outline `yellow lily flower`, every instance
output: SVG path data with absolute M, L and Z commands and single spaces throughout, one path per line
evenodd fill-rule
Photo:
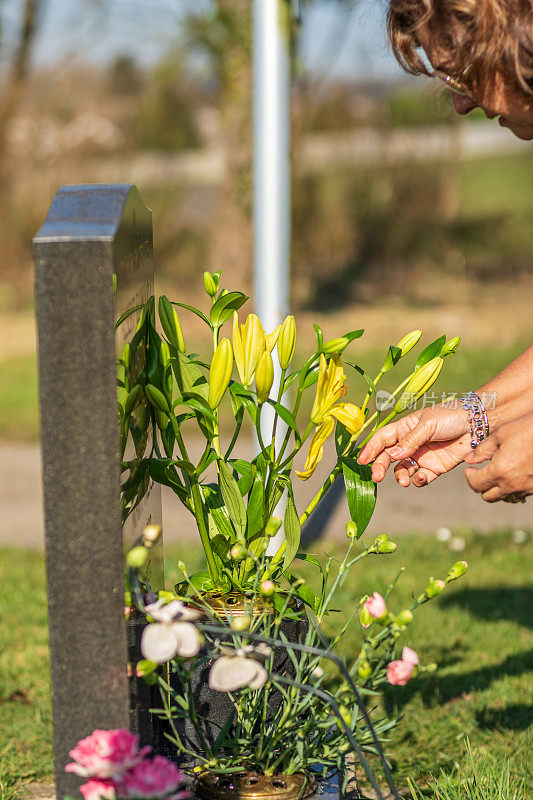
M 365 416 L 361 408 L 354 404 L 350 403 L 342 403 L 337 405 L 330 411 L 330 415 L 334 417 L 344 425 L 349 432 L 354 436 L 359 432 L 364 422 Z
M 323 455 L 323 447 L 326 440 L 333 431 L 335 425 L 335 421 L 332 416 L 328 416 L 316 429 L 311 441 L 307 457 L 303 471 L 296 471 L 296 475 L 303 480 L 309 479 L 314 472 Z
M 316 395 L 311 414 L 311 421 L 316 425 L 320 425 L 325 419 L 333 407 L 346 392 L 346 388 L 345 384 L 346 376 L 344 372 L 340 356 L 337 353 L 332 355 L 328 365 L 325 355 L 321 354 L 320 358 L 318 382 Z
M 254 314 L 250 314 L 243 325 L 239 326 L 238 314 L 234 311 L 233 320 L 233 348 L 235 361 L 242 384 L 247 388 L 250 384 L 253 378 L 258 361 L 266 347 L 264 330 L 258 317 Z
M 265 335 L 265 349 L 271 353 L 275 346 L 276 346 L 282 325 L 280 323 L 275 329 L 272 333 Z

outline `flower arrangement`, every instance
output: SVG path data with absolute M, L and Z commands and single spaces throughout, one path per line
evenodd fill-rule
M 258 561 L 282 522 L 274 516 L 280 499 L 285 499 L 284 542 L 266 560 L 263 578 L 278 584 L 291 576 L 290 567 L 299 549 L 301 528 L 338 476 L 343 474 L 351 518 L 358 537 L 364 533 L 375 507 L 376 491 L 369 467 L 357 464 L 357 454 L 370 436 L 430 389 L 440 373 L 444 359 L 457 350 L 459 337 L 447 341 L 443 335 L 422 350 L 410 375 L 391 392 L 387 409 L 376 403 L 379 382 L 416 346 L 423 332 L 414 330 L 389 348 L 380 371 L 373 380 L 359 365 L 343 357 L 349 345 L 363 335 L 362 329 L 325 342 L 321 328 L 315 324 L 316 349 L 296 368 L 291 369 L 296 353 L 297 332 L 294 317 L 289 316 L 273 332 L 266 334 L 258 317 L 250 313 L 241 325 L 238 312 L 248 298 L 241 292 L 221 289 L 219 273 L 204 273 L 204 285 L 211 304 L 208 312 L 161 296 L 157 305 L 163 337 L 157 332 L 155 299 L 127 311 L 117 323 L 141 308 L 141 315 L 134 338 L 125 344 L 119 363 L 119 416 L 122 455 L 130 434 L 136 446 L 134 457 L 123 462 L 123 470 L 130 473 L 122 487 L 123 514 L 126 519 L 145 493 L 149 478 L 170 487 L 194 518 L 206 559 L 206 570 L 190 576 L 188 584 L 203 592 L 252 590 L 256 577 Z M 323 458 L 324 443 L 335 432 L 337 459 L 322 485 L 304 510 L 297 511 L 292 481 L 309 479 Z M 185 308 L 204 322 L 212 344 L 212 356 L 209 363 L 188 352 L 176 307 Z M 259 453 L 251 459 L 233 455 L 241 434 L 245 413 L 250 419 L 257 437 Z M 348 392 L 345 368 L 362 378 L 367 390 L 360 406 L 345 399 Z M 191 434 L 202 436 L 206 445 L 198 462 L 193 464 L 186 442 Z M 305 393 L 315 391 L 311 414 L 302 421 L 299 413 Z M 232 435 L 223 443 L 219 425 L 223 412 L 233 423 Z M 302 471 L 293 470 L 294 459 L 309 441 L 306 461 Z M 275 369 L 272 353 L 276 347 L 280 384 L 272 397 Z M 232 340 L 222 336 L 222 328 L 232 319 Z M 152 428 L 151 451 L 144 453 L 148 427 Z M 268 405 L 274 418 L 268 426 L 262 423 Z M 307 604 L 309 591 L 295 592 Z M 140 350 L 146 365 L 138 371 Z
M 183 782 L 183 775 L 175 764 L 160 755 L 148 756 L 151 750 L 149 746 L 139 748 L 139 737 L 124 729 L 96 730 L 89 736 L 79 741 L 69 754 L 74 761 L 66 765 L 65 770 L 89 780 L 79 788 L 85 800 L 180 800 L 190 795 L 180 788 Z
M 379 753 L 390 786 L 396 790 L 380 745 L 395 722 L 380 712 L 378 702 L 369 713 L 361 697 L 378 698 L 385 683 L 402 686 L 415 676 L 434 670 L 435 664 L 422 665 L 416 652 L 402 641 L 417 609 L 466 572 L 466 561 L 455 564 L 444 579 L 431 579 L 409 608 L 394 609 L 393 592 L 401 571 L 382 592 L 360 597 L 346 625 L 328 639 L 323 631 L 324 618 L 334 613 L 334 597 L 358 561 L 395 552 L 397 545 L 382 533 L 371 543 L 363 539 L 377 499 L 369 467 L 358 465 L 357 455 L 370 436 L 424 394 L 436 381 L 446 357 L 455 352 L 460 340 L 440 337 L 421 351 L 410 374 L 393 389 L 386 405 L 379 403 L 378 384 L 416 346 L 423 332 L 413 331 L 388 348 L 382 367 L 374 379 L 345 355 L 349 346 L 364 333 L 357 329 L 327 342 L 317 324 L 315 350 L 295 368 L 297 327 L 291 315 L 274 331 L 266 334 L 258 317 L 250 313 L 242 324 L 238 313 L 247 298 L 242 292 L 220 289 L 220 273 L 204 274 L 204 285 L 211 304 L 208 311 L 160 297 L 157 307 L 162 336 L 157 330 L 155 298 L 129 312 L 141 311 L 135 335 L 124 347 L 119 363 L 119 416 L 123 472 L 129 472 L 121 488 L 124 519 L 144 496 L 150 478 L 171 488 L 193 517 L 205 555 L 206 569 L 190 575 L 184 562 L 178 563 L 184 579 L 172 591 L 152 592 L 142 571 L 160 531 L 150 524 L 128 554 L 128 607 L 134 606 L 147 618 L 141 641 L 143 659 L 134 666 L 135 675 L 160 686 L 163 708 L 155 712 L 163 718 L 175 756 L 199 774 L 241 774 L 244 768 L 262 776 L 325 775 L 330 768 L 342 771 L 347 752 L 354 751 L 380 796 L 364 753 Z M 347 548 L 341 561 L 299 552 L 301 527 L 340 474 L 344 477 L 351 520 L 346 524 Z M 303 511 L 296 508 L 293 480 L 306 481 L 320 465 L 326 440 L 335 436 L 336 458 L 320 488 Z M 208 329 L 212 352 L 208 363 L 188 352 L 177 308 L 184 308 L 199 317 Z M 341 658 L 335 651 L 349 625 L 360 627 L 360 649 L 352 660 Z M 237 449 L 246 414 L 257 436 L 257 455 L 246 460 Z M 202 680 L 220 700 L 220 712 L 211 718 L 197 692 Z M 359 405 L 347 398 L 347 369 L 364 382 L 366 391 Z M 317 570 L 318 591 L 298 576 L 295 565 L 301 559 Z M 206 443 L 200 458 L 193 462 L 187 442 L 192 431 Z M 304 469 L 294 470 L 294 458 L 307 446 Z M 273 549 L 271 541 L 283 523 L 284 541 Z M 304 394 L 314 392 L 311 411 L 305 413 Z M 132 458 L 124 457 L 129 436 L 136 447 Z M 286 508 L 283 521 L 274 514 L 283 497 Z M 222 328 L 232 320 L 232 337 L 222 337 Z M 170 664 L 170 673 L 160 671 L 161 664 Z

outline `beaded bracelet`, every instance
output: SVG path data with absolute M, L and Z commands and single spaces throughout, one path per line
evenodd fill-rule
M 469 391 L 460 397 L 461 404 L 467 413 L 469 422 L 471 442 L 471 448 L 475 451 L 479 443 L 489 436 L 489 424 L 486 410 L 483 403 L 477 394 L 473 391 Z

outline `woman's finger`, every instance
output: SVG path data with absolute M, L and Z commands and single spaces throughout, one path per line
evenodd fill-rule
M 469 453 L 465 458 L 465 462 L 471 464 L 478 464 L 491 458 L 499 448 L 499 438 L 497 433 L 493 434 L 479 444 L 476 449 Z
M 391 463 L 391 459 L 386 450 L 383 450 L 377 457 L 372 464 L 372 479 L 376 482 L 381 482 L 385 476 L 387 470 Z
M 397 464 L 394 469 L 396 481 L 401 486 L 406 487 L 410 485 L 412 476 L 416 473 L 418 467 L 414 465 L 411 461 L 403 460 Z
M 465 476 L 471 488 L 478 493 L 482 493 L 487 491 L 498 484 L 498 476 L 493 467 L 493 462 L 489 462 L 488 465 L 480 469 L 476 469 L 472 467 L 465 469 Z
M 404 459 L 415 454 L 418 449 L 429 441 L 433 432 L 432 428 L 427 422 L 421 421 L 415 427 L 399 437 L 397 444 L 389 448 L 388 453 L 395 460 Z
M 399 435 L 398 423 L 390 423 L 375 433 L 362 449 L 357 459 L 360 464 L 367 464 L 374 460 L 385 448 L 397 443 Z
M 482 499 L 487 502 L 491 503 L 496 502 L 502 500 L 507 496 L 507 492 L 498 486 L 494 486 L 482 493 Z

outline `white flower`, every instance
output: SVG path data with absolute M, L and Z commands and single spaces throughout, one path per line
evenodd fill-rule
M 200 648 L 201 642 L 200 634 L 191 621 L 201 616 L 199 611 L 189 608 L 179 601 L 175 600 L 168 603 L 163 599 L 145 607 L 146 613 L 152 617 L 155 621 L 147 625 L 143 632 L 141 640 L 141 652 L 146 659 L 159 664 L 168 662 L 177 655 L 182 657 L 189 658 L 197 654 Z
M 271 654 L 271 648 L 261 643 L 255 647 L 251 645 L 245 645 L 241 648 L 236 649 L 220 646 L 220 650 L 223 654 L 212 666 L 209 675 L 209 685 L 211 689 L 222 692 L 231 692 L 245 686 L 254 690 L 263 688 L 268 679 L 268 674 L 263 665 L 259 663 L 257 659 L 267 659 Z
M 460 537 L 453 537 L 449 542 L 449 549 L 456 552 L 461 552 L 465 547 L 465 542 L 464 538 Z
M 164 599 L 161 599 L 156 602 L 149 605 L 145 606 L 145 612 L 153 618 L 156 622 L 169 623 L 176 621 L 178 619 L 184 621 L 193 621 L 197 619 L 201 616 L 201 612 L 196 609 L 190 608 L 178 600 L 168 602 Z
M 512 531 L 512 538 L 513 542 L 518 544 L 522 544 L 526 542 L 528 537 L 528 536 L 525 530 L 517 529 Z
M 435 531 L 435 536 L 439 541 L 444 542 L 449 541 L 452 537 L 452 533 L 450 529 L 446 527 L 440 527 Z

